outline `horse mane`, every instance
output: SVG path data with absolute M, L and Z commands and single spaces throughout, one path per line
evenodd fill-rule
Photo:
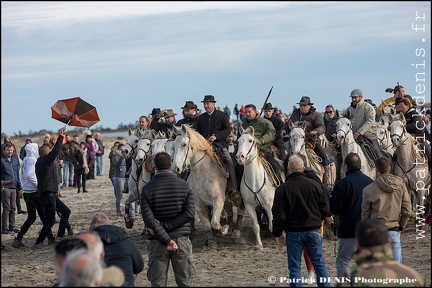
M 186 130 L 186 134 L 189 138 L 190 140 L 190 145 L 197 148 L 197 149 L 205 151 L 205 153 L 209 156 L 214 157 L 213 148 L 209 141 L 203 137 L 200 133 L 193 128 L 188 125 L 183 125 L 183 126 Z
M 210 142 L 206 139 L 197 131 L 193 128 L 188 125 L 186 125 L 182 124 L 183 129 L 184 128 L 189 139 L 189 143 L 191 146 L 196 148 L 196 149 L 204 151 L 207 156 L 209 157 L 210 161 L 214 163 L 219 170 L 220 170 L 226 178 L 229 175 L 227 169 L 223 163 L 223 162 L 216 152 L 213 149 L 213 147 Z

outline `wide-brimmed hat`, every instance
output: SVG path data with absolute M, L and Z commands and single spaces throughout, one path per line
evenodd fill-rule
M 265 111 L 270 110 L 274 110 L 274 108 L 273 108 L 271 103 L 266 103 L 263 109 Z
M 161 112 L 161 109 L 159 108 L 153 108 L 151 114 L 151 116 L 154 116 Z
M 178 114 L 174 113 L 172 109 L 167 109 L 165 113 L 164 112 L 163 117 L 171 117 L 176 115 Z
M 197 105 L 192 101 L 186 101 L 185 105 L 183 105 L 185 106 L 180 108 L 182 109 L 197 109 Z
M 310 98 L 311 97 L 306 96 L 302 96 L 301 100 L 296 104 L 305 105 L 312 105 L 315 103 L 311 103 Z
M 359 89 L 355 89 L 351 92 L 350 97 L 354 97 L 361 96 L 363 97 L 363 94 L 361 90 Z
M 200 102 L 212 102 L 216 103 L 217 102 L 214 97 L 213 95 L 205 95 L 203 100 Z

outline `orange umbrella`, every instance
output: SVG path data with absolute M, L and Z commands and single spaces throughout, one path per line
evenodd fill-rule
M 51 107 L 52 114 L 52 118 L 71 126 L 84 127 L 90 127 L 96 123 L 100 121 L 96 108 L 79 97 L 72 98 L 59 100 Z

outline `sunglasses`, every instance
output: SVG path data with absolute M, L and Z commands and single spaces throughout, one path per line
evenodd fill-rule
M 327 114 L 333 113 L 333 111 L 325 111 L 326 115 Z

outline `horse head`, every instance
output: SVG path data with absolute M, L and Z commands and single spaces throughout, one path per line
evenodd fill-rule
M 294 125 L 294 124 L 290 127 L 291 129 L 289 136 L 290 145 L 291 149 L 291 154 L 301 153 L 300 152 L 305 149 L 305 130 L 307 123 L 305 121 L 300 128 L 298 125 Z
M 137 135 L 137 133 L 138 129 L 130 129 L 129 127 L 129 136 L 126 141 L 125 145 L 121 151 L 124 158 L 126 158 L 135 157 L 137 152 L 137 149 L 136 149 L 139 138 Z
M 403 140 L 406 135 L 406 130 L 405 128 L 406 120 L 403 114 L 404 113 L 400 113 L 390 117 L 390 135 L 392 143 L 395 147 L 401 146 L 400 145 L 405 141 Z
M 135 161 L 136 159 L 138 165 L 142 165 L 143 163 L 147 158 L 147 157 L 150 153 L 151 144 L 153 140 L 153 135 L 154 134 L 150 133 L 145 135 L 147 136 L 143 138 L 140 138 L 137 144 L 137 154 L 135 158 Z
M 240 125 L 240 132 L 241 136 L 238 139 L 238 145 L 237 147 L 238 151 L 236 155 L 236 159 L 238 163 L 238 164 L 243 165 L 254 158 L 257 155 L 258 151 L 257 144 L 258 146 L 257 140 L 254 135 L 254 128 L 251 126 L 246 129 L 244 129 Z
M 189 126 L 182 124 L 181 127 L 176 127 L 174 124 L 174 131 L 176 135 L 173 146 L 174 147 L 174 151 L 172 159 L 173 165 L 173 169 L 177 174 L 181 174 L 186 170 L 190 169 L 190 165 L 191 161 L 190 162 L 191 155 L 190 138 L 189 136 L 190 130 Z
M 338 143 L 341 144 L 347 141 L 347 136 L 351 135 L 352 139 L 353 138 L 352 131 L 352 124 L 350 119 L 346 117 L 342 117 L 338 119 L 336 123 L 337 138 L 336 138 Z

